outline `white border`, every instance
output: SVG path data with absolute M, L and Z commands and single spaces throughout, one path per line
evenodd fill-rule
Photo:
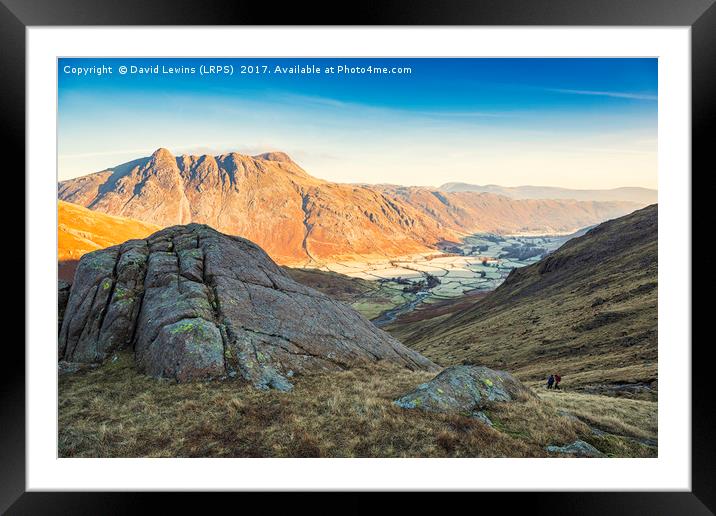
M 27 277 L 27 490 L 131 490 L 335 489 L 618 490 L 690 490 L 690 393 L 685 380 L 690 378 L 690 163 L 690 28 L 218 28 L 58 28 L 32 27 L 27 30 Z M 63 56 L 323 56 L 337 56 L 562 56 L 659 56 L 659 263 L 679 266 L 678 273 L 665 274 L 668 265 L 659 269 L 659 459 L 151 459 L 56 459 L 56 224 L 56 57 Z

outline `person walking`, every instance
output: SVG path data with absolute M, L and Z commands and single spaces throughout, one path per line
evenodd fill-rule
M 555 379 L 553 374 L 552 376 L 551 373 L 547 380 L 547 389 L 552 389 L 553 384 Z
M 554 389 L 560 389 L 559 384 L 560 383 L 562 378 L 561 377 L 559 374 L 555 374 L 554 377 Z

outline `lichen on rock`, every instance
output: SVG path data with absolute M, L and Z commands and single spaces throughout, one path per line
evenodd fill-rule
M 138 368 L 147 375 L 184 381 L 241 376 L 259 389 L 291 389 L 289 378 L 295 374 L 346 369 L 355 365 L 379 361 L 392 362 L 414 370 L 438 370 L 437 366 L 418 353 L 407 348 L 347 306 L 294 281 L 257 246 L 248 240 L 223 234 L 205 225 L 190 224 L 167 228 L 143 240 L 135 240 L 84 255 L 78 266 L 60 331 L 59 358 L 67 362 L 100 363 L 117 350 L 133 349 Z
M 482 366 L 466 365 L 459 365 L 447 368 L 430 381 L 420 385 L 414 390 L 394 401 L 397 406 L 407 409 L 419 409 L 432 412 L 451 412 L 469 415 L 491 425 L 491 420 L 481 411 L 496 402 L 524 401 L 536 397 L 531 390 L 507 372 L 494 370 Z

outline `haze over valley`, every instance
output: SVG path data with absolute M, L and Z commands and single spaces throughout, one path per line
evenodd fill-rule
M 635 202 L 646 205 L 657 203 L 657 190 L 639 187 L 625 187 L 596 190 L 574 189 L 544 186 L 528 186 L 506 187 L 495 185 L 477 185 L 455 182 L 442 184 L 439 189 L 448 192 L 477 192 L 494 193 L 517 199 L 567 199 L 597 201 L 624 201 Z

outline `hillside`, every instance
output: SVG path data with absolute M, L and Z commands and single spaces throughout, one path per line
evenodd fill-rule
M 604 203 L 544 200 L 517 200 L 495 194 L 466 192 L 451 194 L 425 188 L 397 188 L 380 186 L 337 184 L 312 177 L 285 154 L 277 152 L 249 156 L 233 153 L 216 156 L 173 156 L 167 149 L 159 149 L 150 156 L 90 175 L 64 181 L 59 184 L 59 198 L 100 212 L 133 218 L 161 226 L 194 222 L 207 224 L 222 232 L 247 238 L 257 243 L 278 263 L 296 265 L 331 261 L 377 259 L 425 252 L 444 240 L 453 241 L 467 233 L 483 232 L 506 233 L 565 233 L 633 211 L 640 205 L 630 202 Z
M 529 186 L 507 187 L 496 185 L 478 185 L 455 182 L 440 185 L 439 190 L 446 192 L 478 192 L 499 194 L 516 199 L 571 199 L 583 201 L 597 201 L 601 202 L 616 201 L 625 201 L 638 203 L 644 205 L 652 204 L 657 202 L 657 190 L 638 187 L 625 187 L 610 189 L 572 189 L 544 186 Z
M 515 200 L 500 194 L 473 192 L 465 192 L 445 193 L 420 187 L 383 187 L 382 191 L 391 197 L 417 210 L 428 214 L 442 225 L 461 232 L 517 235 L 542 234 L 546 235 L 572 233 L 589 225 L 622 215 L 641 206 L 630 202 L 606 202 L 559 200 L 546 198 Z
M 58 205 L 58 263 L 60 279 L 71 281 L 77 262 L 81 256 L 89 252 L 108 247 L 132 239 L 146 237 L 159 229 L 156 225 L 122 217 L 112 216 L 59 200 Z
M 551 373 L 557 372 L 563 376 L 565 385 L 603 393 L 647 391 L 654 387 L 657 377 L 657 206 L 653 205 L 626 216 L 600 224 L 582 236 L 569 241 L 555 252 L 533 265 L 513 270 L 505 282 L 493 292 L 468 306 L 440 307 L 386 327 L 394 336 L 443 366 L 465 361 L 509 370 L 522 379 L 540 381 Z
M 158 381 L 137 373 L 133 358 L 127 353 L 119 353 L 116 360 L 82 374 L 59 376 L 58 453 L 60 457 L 530 457 L 563 456 L 545 451 L 547 445 L 569 443 L 582 438 L 609 456 L 624 457 L 656 456 L 656 446 L 645 446 L 634 438 L 654 437 L 656 418 L 650 414 L 655 403 L 590 395 L 588 404 L 582 401 L 580 419 L 569 416 L 552 401 L 497 405 L 490 413 L 496 425 L 493 429 L 470 417 L 402 410 L 393 403 L 395 397 L 435 375 L 382 364 L 373 367 L 302 377 L 290 394 L 273 391 L 259 391 L 236 380 L 182 384 Z M 594 433 L 590 428 L 598 423 L 611 433 Z M 616 429 L 603 424 L 614 423 L 613 413 L 623 418 Z M 600 415 L 607 408 L 612 418 Z M 626 435 L 617 438 L 611 432 Z
M 404 285 L 346 276 L 338 273 L 313 269 L 285 267 L 283 268 L 294 281 L 319 291 L 337 300 L 349 305 L 367 319 L 375 319 L 382 313 L 405 303 L 414 297 L 412 294 L 403 292 Z
M 330 272 L 278 268 L 259 247 L 240 238 L 220 234 L 206 226 L 194 224 L 163 229 L 149 237 L 87 254 L 82 258 L 62 322 L 59 341 L 58 422 L 58 456 L 65 457 L 577 457 L 576 449 L 608 457 L 653 457 L 658 453 L 657 402 L 578 392 L 526 388 L 522 398 L 500 398 L 505 383 L 484 382 L 484 402 L 481 413 L 418 410 L 396 403 L 408 393 L 418 392 L 444 375 L 432 362 L 383 333 L 342 303 L 296 283 L 291 276 L 348 301 L 367 294 L 368 283 Z M 451 395 L 474 396 L 474 387 L 451 383 Z M 544 272 L 568 270 L 571 262 L 569 253 Z M 598 247 L 620 244 L 610 235 Z M 507 372 L 493 371 L 495 381 L 510 377 Z M 573 261 L 583 264 L 578 245 Z M 645 225 L 634 219 L 636 233 Z M 623 222 L 614 231 L 627 232 Z

